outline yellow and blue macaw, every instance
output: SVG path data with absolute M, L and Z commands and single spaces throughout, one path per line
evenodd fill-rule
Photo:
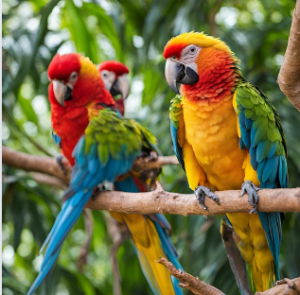
M 256 212 L 258 200 L 257 190 L 263 188 L 288 188 L 287 153 L 286 140 L 276 111 L 265 95 L 256 87 L 249 83 L 244 79 L 238 66 L 238 61 L 227 45 L 220 40 L 201 33 L 191 32 L 172 38 L 167 44 L 164 50 L 164 56 L 167 60 L 165 73 L 168 84 L 175 92 L 179 92 L 176 84 L 181 83 L 180 94 L 171 103 L 170 111 L 171 129 L 174 150 L 178 159 L 186 173 L 190 188 L 194 190 L 199 203 L 205 208 L 204 199 L 206 195 L 219 203 L 218 197 L 211 190 L 239 190 L 242 186 L 242 195 L 248 193 L 250 202 L 253 207 L 252 213 Z M 271 287 L 280 278 L 279 269 L 279 252 L 282 236 L 282 214 L 258 212 L 258 214 L 236 213 L 227 213 L 226 218 L 233 228 L 237 236 L 237 245 L 243 258 L 249 266 L 254 284 L 257 291 L 263 291 Z

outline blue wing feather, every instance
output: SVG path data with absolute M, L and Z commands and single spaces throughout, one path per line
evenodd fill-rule
M 178 141 L 177 133 L 178 129 L 176 128 L 171 119 L 170 123 L 171 135 L 173 144 L 173 148 L 176 156 L 183 169 L 185 170 L 184 162 L 183 157 L 183 153 L 182 149 L 179 144 Z
M 61 149 L 61 138 L 56 134 L 54 130 L 52 130 L 52 137 L 56 145 L 60 147 Z
M 245 93 L 249 95 L 249 100 L 251 100 L 251 95 L 255 93 L 263 98 L 267 106 L 267 110 L 271 113 L 267 118 L 265 113 L 262 116 L 266 117 L 269 121 L 275 117 L 276 126 L 279 130 L 282 137 L 282 141 L 269 141 L 267 135 L 267 130 L 264 132 L 261 122 L 265 122 L 264 119 L 256 114 L 252 119 L 251 116 L 251 112 L 248 112 L 246 117 L 246 110 L 252 103 L 246 104 L 239 100 L 239 87 L 236 93 L 237 111 L 239 119 L 238 120 L 241 132 L 242 145 L 246 147 L 249 151 L 252 167 L 257 171 L 257 175 L 261 188 L 265 188 L 288 187 L 288 179 L 286 157 L 284 149 L 281 149 L 282 144 L 286 148 L 285 139 L 279 120 L 275 111 L 266 97 L 262 93 L 257 90 L 253 91 L 254 87 L 248 83 L 246 87 L 241 87 L 242 89 L 243 98 L 245 101 Z M 266 234 L 267 240 L 275 262 L 275 272 L 276 280 L 279 280 L 279 251 L 282 237 L 281 220 L 280 213 L 272 213 L 258 212 L 261 223 Z M 276 155 L 278 146 L 281 153 L 281 155 Z M 248 89 L 252 87 L 252 92 Z

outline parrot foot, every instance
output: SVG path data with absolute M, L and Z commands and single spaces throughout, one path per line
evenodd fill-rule
M 145 152 L 141 152 L 139 156 L 138 157 L 138 158 L 142 158 L 144 159 L 146 163 L 153 161 L 157 161 L 158 159 L 158 155 L 155 151 L 151 151 L 150 153 Z
M 240 197 L 242 197 L 246 192 L 248 195 L 248 200 L 251 205 L 253 208 L 250 212 L 250 214 L 255 213 L 257 213 L 257 211 L 259 199 L 257 192 L 257 191 L 261 189 L 257 187 L 250 181 L 245 181 L 242 185 L 241 189 L 242 191 Z
M 57 156 L 56 159 L 56 161 L 62 171 L 64 175 L 67 175 L 68 173 L 69 167 L 70 165 L 66 158 L 63 156 Z
M 204 201 L 206 196 L 212 199 L 219 204 L 220 204 L 218 196 L 209 188 L 204 186 L 198 186 L 194 191 L 194 192 L 199 203 L 202 207 L 203 209 L 207 210 L 207 207 L 204 205 Z
M 94 202 L 98 193 L 99 193 L 107 190 L 105 186 L 105 184 L 100 184 L 102 185 L 99 185 L 95 188 L 91 197 Z

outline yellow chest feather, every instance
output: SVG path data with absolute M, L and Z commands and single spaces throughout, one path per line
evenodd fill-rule
M 245 154 L 239 147 L 239 141 L 237 131 L 237 118 L 232 103 L 232 97 L 227 97 L 218 103 L 210 104 L 206 101 L 192 102 L 183 97 L 183 113 L 185 125 L 185 133 L 186 139 L 191 146 L 199 163 L 206 175 L 208 182 L 214 187 L 219 190 L 234 189 L 239 189 L 244 179 L 244 172 L 242 168 Z

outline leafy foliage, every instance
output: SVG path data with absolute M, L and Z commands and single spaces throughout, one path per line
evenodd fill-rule
M 240 58 L 243 74 L 247 80 L 260 88 L 277 108 L 287 138 L 290 187 L 296 186 L 300 178 L 300 161 L 299 114 L 280 92 L 276 79 L 287 44 L 294 1 L 284 0 L 269 1 L 265 0 L 234 1 L 204 0 L 199 1 L 193 0 L 182 1 L 170 0 L 123 1 L 41 0 L 37 1 L 3 0 L 3 7 L 3 144 L 19 150 L 34 154 L 58 155 L 58 151 L 52 141 L 47 90 L 48 83 L 47 66 L 55 54 L 76 51 L 88 56 L 96 63 L 108 59 L 116 59 L 126 63 L 131 70 L 132 92 L 126 102 L 126 116 L 137 119 L 158 137 L 159 147 L 164 155 L 173 154 L 169 129 L 168 109 L 174 94 L 165 83 L 164 70 L 163 47 L 172 36 L 189 30 L 202 31 L 221 37 Z M 3 166 L 5 175 L 3 189 L 3 294 L 24 294 L 36 275 L 41 261 L 38 251 L 59 210 L 62 192 L 53 188 L 35 183 L 28 174 Z M 86 235 L 83 220 L 79 220 L 64 245 L 57 266 L 37 294 L 112 294 L 112 272 L 109 257 L 112 243 L 107 231 L 102 212 L 93 211 L 94 231 L 87 264 L 83 273 L 79 272 L 76 265 L 80 248 Z M 168 216 L 173 229 L 172 239 L 178 250 L 181 262 L 186 271 L 219 288 L 227 294 L 238 294 L 219 233 L 219 219 L 215 218 Z M 300 214 L 287 214 L 283 227 L 283 241 L 280 255 L 282 277 L 297 277 L 300 272 L 299 240 L 297 234 L 300 229 Z M 128 240 L 118 252 L 122 282 L 123 294 L 152 294 L 140 269 L 132 245 Z M 167 191 L 189 192 L 183 170 L 179 167 L 165 167 L 161 181 Z

